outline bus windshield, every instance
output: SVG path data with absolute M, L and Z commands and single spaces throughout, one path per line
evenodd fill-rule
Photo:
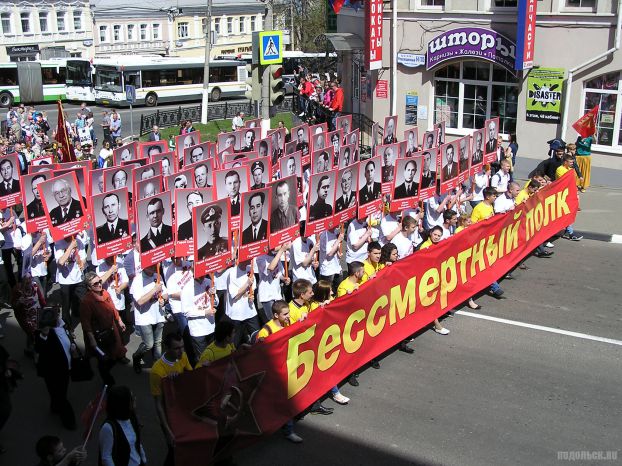
M 67 85 L 82 86 L 92 86 L 91 73 L 91 66 L 88 61 L 80 60 L 67 60 L 67 72 L 66 83 Z
M 103 91 L 119 92 L 123 92 L 122 83 L 122 76 L 121 72 L 113 68 L 106 68 L 101 66 L 97 68 L 95 87 L 95 89 Z

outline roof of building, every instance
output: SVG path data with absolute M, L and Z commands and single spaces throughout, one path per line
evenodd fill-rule
M 150 13 L 157 14 L 164 14 L 175 9 L 195 13 L 199 12 L 204 13 L 207 7 L 207 0 L 133 0 L 131 3 L 126 0 L 90 0 L 91 7 L 96 16 L 110 14 L 116 16 L 130 16 L 139 15 L 144 16 Z M 219 15 L 233 13 L 253 13 L 263 11 L 265 5 L 259 0 L 212 0 L 212 15 Z

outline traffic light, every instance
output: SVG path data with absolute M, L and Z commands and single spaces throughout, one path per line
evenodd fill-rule
M 282 81 L 283 67 L 280 65 L 269 65 L 269 77 L 270 99 L 270 106 L 275 106 L 280 104 L 284 100 L 285 94 L 285 86 L 283 80 Z
M 247 89 L 244 96 L 251 101 L 259 101 L 261 98 L 260 68 L 258 65 L 246 64 L 247 77 L 246 81 Z

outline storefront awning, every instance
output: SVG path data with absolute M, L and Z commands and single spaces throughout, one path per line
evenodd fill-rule
M 336 51 L 350 51 L 361 50 L 365 47 L 363 41 L 358 35 L 351 33 L 328 33 L 320 35 L 319 38 L 324 38 L 328 41 L 330 41 Z

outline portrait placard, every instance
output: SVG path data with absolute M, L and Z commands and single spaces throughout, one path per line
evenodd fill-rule
M 138 158 L 138 153 L 137 148 L 139 143 L 135 141 L 123 145 L 123 146 L 113 149 L 113 160 L 115 166 L 120 166 L 122 162 L 126 162 Z
M 269 197 L 272 190 L 268 187 L 251 191 L 242 194 L 242 202 L 241 217 L 238 253 L 238 261 L 245 261 L 259 256 L 268 253 L 269 247 L 268 235 L 269 229 Z
M 287 242 L 292 241 L 300 235 L 300 229 L 299 225 L 300 217 L 298 209 L 296 196 L 297 186 L 297 176 L 287 176 L 270 184 L 270 210 L 269 223 L 270 227 L 269 242 L 270 249 L 274 249 Z
M 210 149 L 210 142 L 204 142 L 199 144 L 188 147 L 183 149 L 183 166 L 185 166 L 200 162 L 201 161 L 209 159 Z
M 422 150 L 422 172 L 420 184 L 420 200 L 425 200 L 435 195 L 437 183 L 437 166 L 439 165 L 437 156 L 438 152 L 437 148 Z
M 174 235 L 172 227 L 172 216 L 171 195 L 170 191 L 165 191 L 154 196 L 136 201 L 137 236 L 141 258 L 141 265 L 143 269 L 173 256 L 174 254 Z
M 176 161 L 175 154 L 171 151 L 158 154 L 152 155 L 150 162 L 159 164 L 161 167 L 161 173 L 163 177 L 176 173 L 178 165 Z
M 371 215 L 382 211 L 381 184 L 381 157 L 377 156 L 360 163 L 359 172 L 358 189 L 359 187 L 358 196 L 359 200 L 358 209 L 358 218 L 363 219 Z
M 383 145 L 394 144 L 398 142 L 397 136 L 398 120 L 398 116 L 396 115 L 385 117 L 383 132 Z
M 425 132 L 423 138 L 422 144 L 423 150 L 439 147 L 437 146 L 438 130 L 439 129 L 433 129 L 433 130 Z
M 0 209 L 11 207 L 22 202 L 21 196 L 20 173 L 20 166 L 17 154 L 12 152 L 11 154 L 0 156 Z
M 94 195 L 91 200 L 94 225 L 94 242 L 97 259 L 102 260 L 108 257 L 126 252 L 132 248 L 131 225 L 131 220 L 128 214 L 128 192 L 127 187 L 105 193 Z
M 37 187 L 42 182 L 52 179 L 54 175 L 51 171 L 41 171 L 43 172 L 24 175 L 21 177 L 22 195 L 22 204 L 24 208 L 24 216 L 27 233 L 31 233 L 45 229 L 48 225 L 48 221 L 44 210 L 41 198 L 41 192 Z
M 419 197 L 422 171 L 422 156 L 415 156 L 407 158 L 398 159 L 396 163 L 396 174 L 392 189 L 392 193 L 390 207 L 390 212 L 396 212 L 411 208 L 416 205 Z
M 485 136 L 484 163 L 487 164 L 497 162 L 497 138 L 499 134 L 499 117 L 497 117 L 486 120 L 484 126 Z
M 193 131 L 186 134 L 182 134 L 175 137 L 175 147 L 176 159 L 183 164 L 185 160 L 184 155 L 184 150 L 189 147 L 201 144 L 201 139 L 199 131 Z
M 194 277 L 199 277 L 233 266 L 233 258 L 231 244 L 230 202 L 226 199 L 222 199 L 194 207 L 192 216 L 194 236 Z
M 194 256 L 194 242 L 192 212 L 195 207 L 208 203 L 213 201 L 213 190 L 209 188 L 192 189 L 188 188 L 175 189 L 173 194 L 175 202 L 174 214 L 174 228 L 176 232 L 175 253 L 176 257 Z
M 309 236 L 320 233 L 326 230 L 332 229 L 336 226 L 333 219 L 335 199 L 335 186 L 337 171 L 333 170 L 325 172 L 311 175 L 309 184 L 310 186 L 307 203 L 308 209 L 308 216 L 305 226 L 305 236 Z
M 441 158 L 441 193 L 447 192 L 455 188 L 459 183 L 458 172 L 457 149 L 457 140 L 440 146 Z
M 478 173 L 482 171 L 484 160 L 484 137 L 485 129 L 480 129 L 473 132 L 471 140 L 472 145 L 471 171 L 470 176 L 473 176 Z
M 144 199 L 153 196 L 162 192 L 162 186 L 163 180 L 162 175 L 156 175 L 156 176 L 142 180 L 136 182 L 134 192 L 137 196 L 138 200 Z
M 145 158 L 150 159 L 154 155 L 160 153 L 168 152 L 169 150 L 167 141 L 163 140 L 158 140 L 160 141 L 141 142 L 139 146 L 139 158 Z
M 356 217 L 357 213 L 357 198 L 360 161 L 339 169 L 337 176 L 337 180 L 339 184 L 339 190 L 337 190 L 335 202 L 335 212 L 334 221 L 335 225 L 342 224 Z
M 404 140 L 406 143 L 406 151 L 405 156 L 409 157 L 415 154 L 418 150 L 418 127 L 412 127 L 405 131 L 404 132 Z

